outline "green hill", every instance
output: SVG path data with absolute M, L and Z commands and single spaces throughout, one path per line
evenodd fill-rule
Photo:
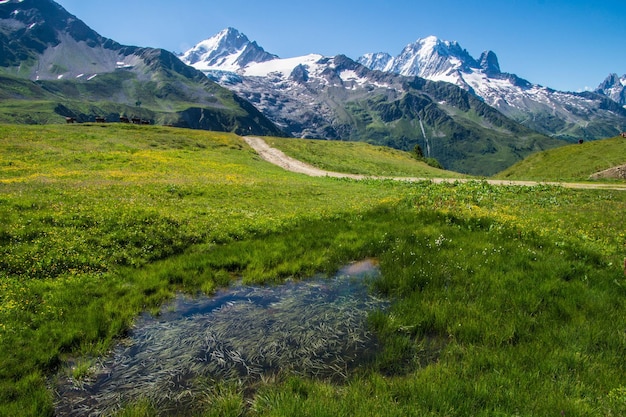
M 122 116 L 139 118 L 153 124 L 164 124 L 180 127 L 270 135 L 279 135 L 283 133 L 249 103 L 205 78 L 193 79 L 176 72 L 155 69 L 151 81 L 145 81 L 135 72 L 122 70 L 101 75 L 88 82 L 72 80 L 55 80 L 31 81 L 0 73 L 0 123 L 44 124 L 65 123 L 66 116 L 74 118 L 79 122 L 94 122 L 97 117 L 103 117 L 110 122 L 118 122 Z M 158 53 L 158 49 L 147 52 Z
M 422 161 L 418 161 L 411 153 L 383 146 L 378 146 L 360 142 L 335 141 L 304 139 L 264 138 L 270 146 L 280 149 L 286 154 L 292 157 L 324 170 L 336 172 L 377 176 L 386 176 L 432 178 L 466 178 L 466 175 L 433 167 Z
M 0 9 L 0 123 L 64 123 L 67 116 L 81 122 L 94 121 L 102 116 L 109 121 L 119 121 L 121 116 L 139 119 L 154 124 L 165 124 L 198 129 L 280 136 L 284 133 L 249 103 L 228 90 L 207 79 L 204 74 L 184 64 L 173 54 L 162 49 L 125 46 L 101 36 L 52 0 L 2 2 Z
M 493 178 L 547 181 L 574 181 L 589 180 L 590 176 L 600 171 L 626 164 L 626 139 L 622 137 L 570 145 L 533 154 L 520 162 L 494 176 Z

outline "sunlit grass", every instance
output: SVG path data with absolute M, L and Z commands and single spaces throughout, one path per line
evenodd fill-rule
M 417 161 L 410 153 L 386 147 L 372 145 L 361 142 L 350 142 L 300 139 L 266 138 L 267 143 L 281 150 L 293 158 L 304 161 L 312 165 L 329 171 L 376 176 L 435 178 L 464 178 L 466 175 L 434 168 L 421 161 Z
M 550 181 L 581 181 L 588 180 L 591 174 L 617 166 L 626 164 L 626 139 L 619 137 L 609 139 L 586 142 L 582 144 L 570 145 L 535 154 L 494 176 L 496 178 Z
M 389 314 L 372 315 L 371 322 L 386 347 L 375 364 L 342 386 L 295 377 L 247 387 L 211 384 L 213 396 L 199 406 L 198 415 L 561 415 L 622 415 L 626 409 L 626 385 L 624 321 L 626 280 L 623 268 L 626 239 L 626 193 L 615 191 L 579 191 L 553 187 L 495 187 L 479 181 L 465 184 L 402 183 L 372 180 L 358 181 L 308 177 L 287 172 L 263 161 L 235 135 L 156 127 L 111 125 L 85 126 L 0 126 L 0 383 L 0 415 L 51 415 L 54 406 L 45 382 L 67 357 L 83 357 L 72 372 L 79 377 L 89 373 L 89 357 L 106 352 L 142 310 L 155 311 L 178 290 L 211 292 L 239 277 L 250 283 L 280 282 L 289 277 L 304 278 L 317 272 L 331 272 L 346 262 L 374 256 L 380 259 L 384 277 L 375 287 L 395 301 Z M 340 170 L 349 166 L 369 174 L 422 176 L 408 168 L 387 168 L 390 159 L 371 156 L 386 151 L 341 144 L 335 157 L 327 143 L 309 162 L 335 159 L 325 169 Z M 140 400 L 121 415 L 157 415 L 149 402 Z M 297 152 L 308 153 L 307 147 L 297 142 Z

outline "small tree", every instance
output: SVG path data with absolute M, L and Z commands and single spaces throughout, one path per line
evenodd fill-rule
M 440 169 L 444 169 L 444 168 L 438 160 L 434 158 L 424 158 L 423 161 L 428 165 L 432 167 Z
M 412 152 L 414 157 L 419 160 L 423 159 L 424 158 L 424 154 L 422 149 L 420 145 L 418 144 L 417 143 L 414 147 Z

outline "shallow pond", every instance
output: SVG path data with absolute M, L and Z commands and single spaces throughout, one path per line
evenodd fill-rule
M 58 415 L 98 416 L 112 414 L 124 404 L 140 398 L 147 398 L 164 411 L 185 409 L 202 396 L 203 388 L 197 381 L 234 380 L 249 384 L 284 372 L 327 379 L 345 379 L 350 371 L 370 359 L 377 348 L 375 338 L 367 331 L 366 320 L 369 312 L 386 307 L 387 303 L 369 293 L 367 283 L 379 274 L 375 262 L 368 260 L 344 267 L 332 278 L 318 278 L 272 286 L 247 286 L 238 284 L 209 297 L 204 296 L 193 298 L 181 295 L 164 307 L 158 317 L 144 315 L 124 342 L 114 349 L 111 356 L 102 360 L 89 378 L 78 381 L 70 377 L 59 377 L 56 386 Z

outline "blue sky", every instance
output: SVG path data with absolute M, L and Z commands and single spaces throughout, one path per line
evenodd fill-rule
M 430 35 L 457 42 L 476 58 L 486 49 L 497 53 L 502 71 L 514 73 L 532 82 L 560 90 L 576 91 L 596 87 L 611 73 L 626 74 L 626 0 L 430 0 L 388 0 L 384 1 L 318 0 L 307 2 L 288 0 L 245 1 L 241 0 L 206 1 L 196 0 L 109 0 L 102 2 L 79 0 L 56 0 L 65 8 L 102 35 L 124 44 L 157 47 L 180 52 L 228 27 L 235 27 L 269 52 L 285 58 L 315 53 L 331 56 L 343 54 L 355 59 L 367 52 L 388 52 L 395 56 L 409 43 Z

